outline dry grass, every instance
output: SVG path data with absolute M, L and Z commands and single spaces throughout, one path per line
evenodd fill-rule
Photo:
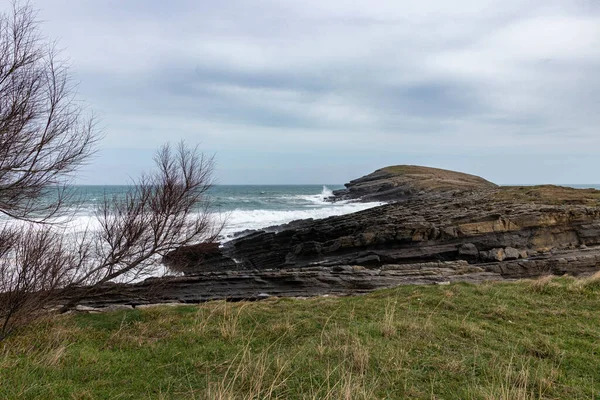
M 265 399 L 280 398 L 285 392 L 285 385 L 291 374 L 291 365 L 293 357 L 285 358 L 281 356 L 271 357 L 272 346 L 254 354 L 251 347 L 251 340 L 244 347 L 230 362 L 221 379 L 215 382 L 209 382 L 206 392 L 206 398 L 213 399 Z
M 578 189 L 553 185 L 542 185 L 538 186 L 509 186 L 501 187 L 495 194 L 496 200 L 513 200 L 537 203 L 562 205 L 569 204 L 576 204 L 596 206 L 600 204 L 600 190 L 590 189 Z
M 224 302 L 220 302 L 222 309 L 217 312 L 218 322 L 221 334 L 224 339 L 229 340 L 235 338 L 238 334 L 239 324 L 241 315 L 248 303 L 243 304 L 240 306 L 230 303 L 222 301 Z
M 494 399 L 505 400 L 535 400 L 548 398 L 548 394 L 555 388 L 559 375 L 558 368 L 552 367 L 549 370 L 537 368 L 527 363 L 519 362 L 517 355 L 513 355 L 509 360 L 508 364 L 499 362 L 500 373 L 490 378 L 490 385 L 484 388 L 476 387 L 472 394 L 472 398 Z
M 591 276 L 583 279 L 574 280 L 573 286 L 574 285 L 578 286 L 584 289 L 589 289 L 600 288 L 600 271 L 597 272 Z
M 542 294 L 548 294 L 554 291 L 561 291 L 564 287 L 569 291 L 582 293 L 589 290 L 600 289 L 600 271 L 599 271 L 590 276 L 587 276 L 575 278 L 570 276 L 566 276 L 559 278 L 553 275 L 547 275 L 534 280 L 527 281 L 530 287 L 534 292 Z
M 403 287 L 359 297 L 294 301 L 283 299 L 254 303 L 211 302 L 198 306 L 169 307 L 106 314 L 65 316 L 32 326 L 0 344 L 0 398 L 12 399 L 81 398 L 237 399 L 361 399 L 414 398 L 527 399 L 562 398 L 594 398 L 598 393 L 599 372 L 592 368 L 600 351 L 600 328 L 596 322 L 600 275 L 581 279 L 562 277 L 503 284 Z
M 382 171 L 391 174 L 393 179 L 404 181 L 409 181 L 413 187 L 429 190 L 440 189 L 456 189 L 457 187 L 466 188 L 491 188 L 496 186 L 496 185 L 482 178 L 477 176 L 454 171 L 428 167 L 409 165 L 399 165 L 397 166 L 390 166 L 382 169 Z
M 555 276 L 551 275 L 547 275 L 530 281 L 530 286 L 531 290 L 537 293 L 545 293 L 554 288 L 561 286 L 554 280 Z
M 381 322 L 381 332 L 384 337 L 392 337 L 396 335 L 398 328 L 396 318 L 396 307 L 398 299 L 393 300 L 390 298 L 386 304 L 383 319 Z

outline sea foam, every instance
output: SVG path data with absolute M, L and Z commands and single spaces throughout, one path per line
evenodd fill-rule
M 224 218 L 225 226 L 222 232 L 222 236 L 224 240 L 231 239 L 235 233 L 247 230 L 254 230 L 276 225 L 286 224 L 295 220 L 304 219 L 317 219 L 357 212 L 383 204 L 384 203 L 373 202 L 371 203 L 329 203 L 317 208 L 310 208 L 294 210 L 266 210 L 262 209 L 252 210 L 234 210 L 227 213 L 214 215 L 215 219 Z
M 377 202 L 363 203 L 343 202 L 332 202 L 327 200 L 333 195 L 333 191 L 326 186 L 322 186 L 320 192 L 317 186 L 266 186 L 262 187 L 240 186 L 219 187 L 212 195 L 213 203 L 221 203 L 221 207 L 214 207 L 211 212 L 215 224 L 225 223 L 219 239 L 224 241 L 231 240 L 238 232 L 261 229 L 272 226 L 279 225 L 302 219 L 317 219 L 356 212 L 384 204 Z M 90 195 L 84 198 L 84 202 L 74 209 L 69 218 L 64 217 L 54 220 L 56 229 L 74 238 L 84 233 L 100 229 L 100 225 L 94 213 L 98 205 L 97 189 L 86 188 Z M 0 221 L 11 225 L 24 223 L 20 221 L 5 219 Z

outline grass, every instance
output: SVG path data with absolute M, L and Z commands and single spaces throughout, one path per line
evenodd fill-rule
M 380 169 L 389 174 L 399 177 L 410 177 L 412 180 L 412 185 L 418 188 L 431 190 L 436 189 L 454 189 L 462 187 L 474 187 L 489 188 L 496 185 L 480 177 L 459 172 L 429 167 L 409 165 L 399 165 L 395 166 L 390 166 Z
M 578 189 L 553 185 L 540 185 L 538 186 L 505 186 L 500 188 L 495 194 L 494 198 L 498 200 L 506 200 L 554 205 L 581 205 L 596 206 L 600 205 L 600 190 L 592 189 Z
M 211 302 L 197 306 L 168 307 L 99 314 L 61 316 L 29 326 L 0 343 L 0 398 L 9 399 L 331 399 L 419 398 L 440 399 L 592 399 L 600 397 L 600 327 L 598 310 L 600 303 L 600 276 L 581 280 L 563 277 L 513 283 L 459 284 L 444 286 L 406 286 L 357 297 L 298 300 L 275 299 L 252 303 Z

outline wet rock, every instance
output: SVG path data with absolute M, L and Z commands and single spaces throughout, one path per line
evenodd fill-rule
M 366 255 L 368 256 L 361 257 L 356 259 L 355 264 L 362 265 L 360 266 L 369 265 L 377 265 L 381 263 L 380 257 L 376 255 Z
M 212 242 L 210 243 L 201 243 L 189 246 L 184 246 L 170 252 L 163 257 L 162 261 L 164 265 L 168 266 L 171 270 L 175 272 L 192 273 L 195 269 L 197 265 L 203 265 L 214 270 L 237 269 L 237 263 L 232 259 L 223 255 L 219 243 Z
M 231 241 L 218 248 L 213 255 L 193 265 L 194 247 L 187 249 L 189 254 L 183 267 L 177 267 L 174 260 L 169 265 L 190 275 L 207 271 L 297 268 L 310 266 L 359 265 L 372 267 L 383 264 L 428 262 L 437 260 L 448 261 L 463 259 L 471 263 L 494 262 L 531 258 L 550 251 L 574 250 L 581 246 L 600 245 L 600 191 L 593 191 L 554 187 L 522 188 L 507 187 L 457 192 L 431 191 L 422 196 L 417 195 L 392 203 L 351 214 L 331 217 L 320 220 L 297 221 L 287 225 L 265 229 Z

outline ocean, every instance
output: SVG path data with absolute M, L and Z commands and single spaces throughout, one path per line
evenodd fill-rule
M 332 195 L 332 191 L 343 187 L 343 185 L 218 185 L 210 188 L 207 195 L 215 221 L 225 221 L 225 225 L 221 235 L 221 240 L 225 241 L 233 238 L 235 233 L 247 230 L 258 229 L 290 222 L 297 219 L 320 218 L 351 213 L 383 204 L 376 202 L 368 203 L 328 202 L 324 200 Z M 77 202 L 69 205 L 75 212 L 75 217 L 68 224 L 74 227 L 84 228 L 95 227 L 95 211 L 103 200 L 105 195 L 110 197 L 124 195 L 129 188 L 128 186 L 87 186 L 81 185 L 72 187 L 74 196 Z
M 383 204 L 378 202 L 367 203 L 329 202 L 324 201 L 332 195 L 332 191 L 344 187 L 341 185 L 264 185 L 259 186 L 214 186 L 208 194 L 213 207 L 213 212 L 220 217 L 225 217 L 226 224 L 222 236 L 226 239 L 231 238 L 234 233 L 250 229 L 257 229 L 290 222 L 294 220 L 311 218 L 315 219 L 355 212 Z
M 324 200 L 332 195 L 332 191 L 344 187 L 338 184 L 329 185 L 217 185 L 209 189 L 207 195 L 215 221 L 226 221 L 221 236 L 221 241 L 231 240 L 237 232 L 262 228 L 287 223 L 295 220 L 311 218 L 315 219 L 351 213 L 377 206 L 383 204 L 378 202 L 362 203 L 336 202 L 335 204 Z M 92 186 L 80 185 L 72 187 L 76 203 L 66 205 L 74 210 L 74 217 L 67 224 L 76 231 L 96 227 L 95 211 L 103 200 L 105 195 L 110 197 L 124 195 L 130 186 Z M 579 185 L 571 184 L 566 186 L 581 188 L 600 188 L 599 184 Z
M 324 200 L 332 195 L 332 191 L 343 187 L 343 185 L 221 185 L 212 187 L 206 194 L 211 206 L 211 213 L 216 223 L 225 222 L 224 228 L 219 239 L 223 243 L 233 239 L 238 232 L 259 229 L 290 222 L 298 219 L 319 218 L 352 213 L 384 204 L 379 202 L 363 203 L 337 202 L 333 204 Z M 81 237 L 81 233 L 88 230 L 94 231 L 100 228 L 95 213 L 105 196 L 111 197 L 124 195 L 130 188 L 129 186 L 82 186 L 72 186 L 73 198 L 78 201 L 66 205 L 69 217 L 61 226 L 66 234 L 76 240 Z M 153 273 L 157 276 L 173 273 L 161 266 Z M 600 185 L 563 185 L 580 188 L 593 188 L 600 189 Z M 20 223 L 4 216 L 0 216 L 0 222 Z

